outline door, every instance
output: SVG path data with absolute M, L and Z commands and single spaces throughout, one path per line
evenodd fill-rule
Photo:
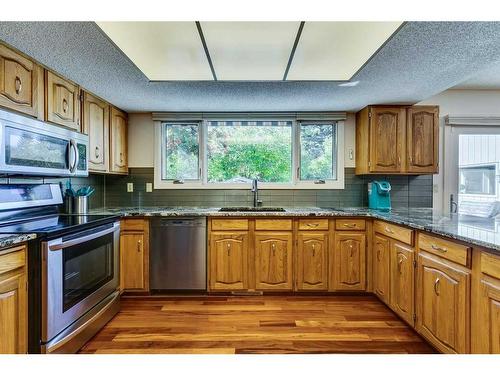
M 414 252 L 413 248 L 393 240 L 391 248 L 390 263 L 390 283 L 391 287 L 390 300 L 390 304 L 393 310 L 399 315 L 408 323 L 413 326 L 414 322 L 413 316 L 414 312 Z
M 121 261 L 121 285 L 124 290 L 144 290 L 146 286 L 145 283 L 145 276 L 144 235 L 143 233 L 129 233 L 123 232 L 120 237 Z
M 83 110 L 83 132 L 89 136 L 89 171 L 104 172 L 109 171 L 109 162 L 108 158 L 109 150 L 109 104 L 103 101 L 98 99 L 85 91 L 84 95 Z
M 110 160 L 111 164 L 110 170 L 113 172 L 122 173 L 128 173 L 127 162 L 127 114 L 113 107 L 111 109 L 110 143 L 111 156 Z
M 370 172 L 378 172 L 397 173 L 402 172 L 404 160 L 402 160 L 403 150 L 403 141 L 405 138 L 405 108 L 377 107 L 370 107 Z
M 43 69 L 32 61 L 17 53 L 7 47 L 0 44 L 0 105 L 28 115 L 43 120 L 43 113 L 44 109 L 43 100 L 44 85 L 43 80 Z
M 478 329 L 472 334 L 480 337 L 475 337 L 476 346 L 473 353 L 490 354 L 500 354 L 500 280 L 487 277 L 482 277 L 480 283 L 479 295 L 477 300 L 480 307 L 477 312 L 479 315 L 476 324 Z
M 443 352 L 448 353 L 460 353 L 464 354 L 469 352 L 469 326 L 470 294 L 470 273 L 466 269 L 424 253 L 419 253 L 418 260 L 417 306 L 417 330 Z
M 435 106 L 412 106 L 407 109 L 407 171 L 413 173 L 438 173 L 438 155 L 439 123 L 439 108 Z
M 291 232 L 255 232 L 255 267 L 256 289 L 261 290 L 292 290 L 292 246 L 293 238 Z
M 79 86 L 58 76 L 50 71 L 45 71 L 45 92 L 46 120 L 51 122 L 71 128 L 76 131 L 80 131 L 80 93 Z
M 211 290 L 244 290 L 248 288 L 247 272 L 248 270 L 248 232 L 238 232 L 216 233 L 212 232 L 210 236 L 210 286 Z
M 297 260 L 297 290 L 327 290 L 328 286 L 328 232 L 322 232 L 320 233 L 298 232 Z
M 27 352 L 27 306 L 26 283 L 26 278 L 23 271 L 6 279 L 0 277 L 0 354 L 18 354 Z
M 373 258 L 374 266 L 373 273 L 374 291 L 381 300 L 387 304 L 389 304 L 390 287 L 390 241 L 388 238 L 376 234 L 374 237 L 374 249 L 373 247 L 374 254 Z
M 340 290 L 364 290 L 366 286 L 366 237 L 364 233 L 337 233 L 335 235 L 335 247 L 334 251 L 335 255 L 334 263 L 335 281 L 335 289 Z

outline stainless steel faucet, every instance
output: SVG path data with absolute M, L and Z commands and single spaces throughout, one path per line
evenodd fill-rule
M 253 207 L 257 207 L 261 205 L 262 203 L 262 201 L 258 199 L 258 179 L 254 178 L 252 182 L 252 188 L 251 190 L 253 194 Z
M 450 213 L 457 213 L 458 209 L 458 203 L 454 201 L 454 197 L 453 194 L 450 194 L 450 203 L 449 201 L 450 207 Z

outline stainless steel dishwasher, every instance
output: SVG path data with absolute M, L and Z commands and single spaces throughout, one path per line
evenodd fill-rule
M 207 266 L 206 225 L 207 221 L 206 217 L 189 217 L 161 218 L 152 218 L 151 225 L 150 274 L 150 289 L 155 290 L 206 290 Z

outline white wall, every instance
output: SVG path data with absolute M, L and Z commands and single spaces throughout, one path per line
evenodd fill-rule
M 443 198 L 444 179 L 443 168 L 444 167 L 443 156 L 444 126 L 444 118 L 446 115 L 455 116 L 500 116 L 500 90 L 447 90 L 441 93 L 423 101 L 417 104 L 424 105 L 440 105 L 440 123 L 439 174 L 433 176 L 433 208 L 439 209 L 448 210 L 448 200 Z

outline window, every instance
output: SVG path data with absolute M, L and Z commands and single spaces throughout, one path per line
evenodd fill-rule
M 460 168 L 460 187 L 459 194 L 496 195 L 496 169 L 495 165 L 483 165 L 485 166 L 466 167 Z
M 240 120 L 209 120 L 194 122 L 157 122 L 157 138 L 161 139 L 160 145 L 157 149 L 155 163 L 155 188 L 200 188 L 217 189 L 221 188 L 240 189 L 247 189 L 252 179 L 258 179 L 262 187 L 268 189 L 286 189 L 295 188 L 318 189 L 335 189 L 344 187 L 343 150 L 339 142 L 343 137 L 343 122 L 331 121 L 314 122 L 310 121 L 304 122 L 291 119 L 262 120 L 258 119 Z

